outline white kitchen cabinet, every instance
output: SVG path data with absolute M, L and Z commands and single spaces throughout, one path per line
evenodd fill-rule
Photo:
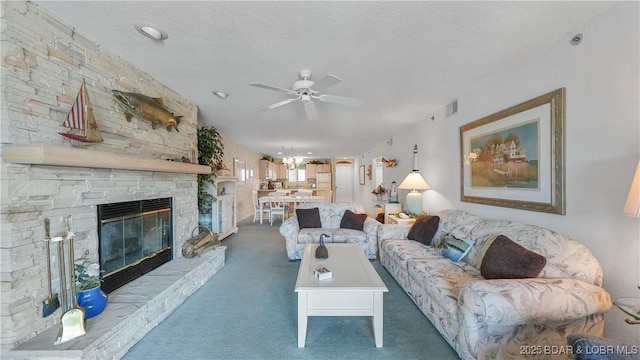
M 237 223 L 236 204 L 236 199 L 237 195 L 236 190 L 237 179 L 234 177 L 224 177 L 220 176 L 216 178 L 215 187 L 217 202 L 213 203 L 212 208 L 212 217 L 211 230 L 215 233 L 219 234 L 219 239 L 221 240 L 238 231 Z

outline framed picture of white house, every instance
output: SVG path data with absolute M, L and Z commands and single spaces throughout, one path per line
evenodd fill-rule
M 565 214 L 564 133 L 565 89 L 561 88 L 460 127 L 461 165 L 461 201 L 558 214 Z

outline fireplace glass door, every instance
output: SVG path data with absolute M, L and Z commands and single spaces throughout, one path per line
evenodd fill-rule
M 100 263 L 103 282 L 103 289 L 108 292 L 136 278 L 171 259 L 172 235 L 172 223 L 171 202 L 168 198 L 166 205 L 156 199 L 146 203 L 137 202 L 114 204 L 113 208 L 101 209 L 101 215 L 99 235 L 100 241 Z
M 101 268 L 107 276 L 114 271 L 126 267 L 170 246 L 170 209 L 166 209 L 122 218 L 109 220 L 102 223 L 102 236 L 105 243 L 102 249 Z

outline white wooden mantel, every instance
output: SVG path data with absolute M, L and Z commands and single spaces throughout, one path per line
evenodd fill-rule
M 196 174 L 211 174 L 211 167 L 204 165 L 187 163 L 148 158 L 98 151 L 47 145 L 27 145 L 5 144 L 2 148 L 2 157 L 5 162 L 21 164 L 98 168 L 177 173 Z

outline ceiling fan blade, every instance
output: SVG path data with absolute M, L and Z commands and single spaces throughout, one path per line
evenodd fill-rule
M 336 76 L 329 74 L 328 74 L 316 82 L 311 87 L 311 89 L 318 92 L 322 92 L 324 90 L 341 82 L 342 82 L 342 80 Z
M 312 101 L 304 101 L 303 103 L 304 107 L 307 117 L 310 121 L 314 121 L 318 120 L 318 114 L 315 105 Z
M 363 104 L 363 100 L 361 99 L 357 99 L 351 98 L 332 95 L 320 95 L 316 97 L 316 98 L 321 101 L 325 102 L 329 102 L 341 104 L 345 105 L 358 107 L 362 105 Z
M 268 106 L 263 107 L 258 109 L 259 111 L 266 110 L 271 110 L 284 105 L 291 103 L 300 99 L 300 97 L 296 97 L 298 98 L 292 98 L 281 101 Z
M 278 87 L 263 84 L 254 82 L 248 84 L 252 86 L 276 91 L 283 92 L 290 95 L 296 95 L 299 94 L 295 91 L 290 89 L 286 89 Z

